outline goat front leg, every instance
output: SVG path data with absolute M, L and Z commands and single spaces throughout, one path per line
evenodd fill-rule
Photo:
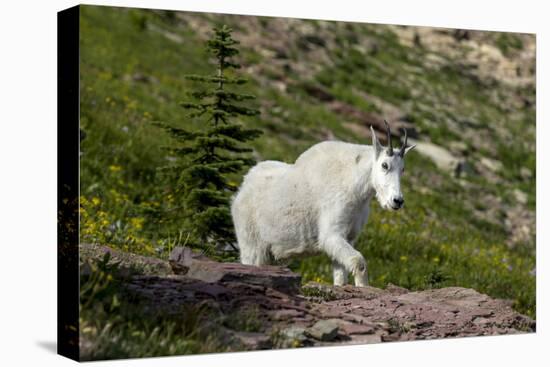
M 333 284 L 339 286 L 346 285 L 348 281 L 348 272 L 345 267 L 336 261 L 333 261 Z
M 321 243 L 324 251 L 336 262 L 341 265 L 354 276 L 356 286 L 367 286 L 368 284 L 367 267 L 366 262 L 362 254 L 356 250 L 340 235 L 333 234 L 333 235 L 326 237 Z M 335 285 L 338 285 L 335 278 Z

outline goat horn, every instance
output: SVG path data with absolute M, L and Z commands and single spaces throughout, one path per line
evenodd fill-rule
M 390 128 L 388 123 L 384 118 L 384 122 L 386 127 L 388 144 L 387 155 L 389 156 L 393 156 L 393 150 L 391 138 L 391 133 Z
M 402 157 L 404 157 L 406 146 L 407 148 L 407 131 L 404 127 L 403 129 L 405 136 L 404 142 L 400 149 L 399 155 Z

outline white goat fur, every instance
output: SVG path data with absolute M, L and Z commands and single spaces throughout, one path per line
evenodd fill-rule
M 263 265 L 301 255 L 324 252 L 333 260 L 334 284 L 341 285 L 346 283 L 350 271 L 358 287 L 368 285 L 366 262 L 362 254 L 352 247 L 354 242 L 368 218 L 370 201 L 374 195 L 383 207 L 391 208 L 391 199 L 401 195 L 399 181 L 403 168 L 403 158 L 396 153 L 392 157 L 381 153 L 383 149 L 373 133 L 373 146 L 352 144 L 334 141 L 323 142 L 315 145 L 300 155 L 293 165 L 277 161 L 264 161 L 251 168 L 232 203 L 231 208 L 242 264 Z M 384 161 L 391 166 L 382 172 L 377 168 Z

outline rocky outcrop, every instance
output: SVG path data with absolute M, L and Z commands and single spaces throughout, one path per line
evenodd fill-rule
M 274 266 L 264 266 L 258 267 L 245 265 L 238 263 L 223 263 L 214 261 L 203 255 L 193 252 L 190 248 L 184 247 L 176 247 L 170 254 L 169 262 L 175 274 L 187 275 L 190 278 L 200 280 L 209 283 L 243 282 L 249 284 L 256 284 L 262 286 L 289 293 L 293 293 L 299 290 L 301 282 L 300 276 L 285 268 Z
M 495 299 L 471 289 L 454 287 L 413 292 L 390 284 L 385 290 L 372 287 L 337 286 L 309 283 L 300 287 L 300 276 L 285 268 L 274 266 L 257 267 L 231 263 L 219 263 L 184 248 L 175 248 L 169 261 L 152 259 L 153 267 L 142 257 L 94 245 L 81 245 L 81 261 L 86 264 L 91 258 L 110 252 L 112 262 L 123 258 L 127 265 L 134 260 L 140 264 L 147 264 L 143 273 L 134 273 L 124 280 L 125 288 L 131 296 L 144 301 L 144 314 L 182 312 L 186 305 L 206 304 L 219 315 L 208 321 L 227 339 L 233 350 L 246 350 L 287 347 L 346 344 L 358 344 L 468 336 L 511 334 L 535 331 L 535 321 L 514 311 L 507 301 Z M 247 325 L 254 318 L 254 330 L 238 327 L 243 323 L 223 322 L 229 318 L 242 318 Z M 174 270 L 170 273 L 166 271 L 168 267 Z M 157 274 L 150 269 L 158 269 Z

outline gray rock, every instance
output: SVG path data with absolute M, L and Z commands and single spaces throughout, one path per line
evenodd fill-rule
M 257 332 L 237 332 L 233 334 L 237 339 L 247 350 L 251 350 L 270 349 L 272 345 L 270 336 L 263 333 Z
M 510 207 L 506 212 L 506 217 L 504 221 L 507 231 L 509 231 L 510 235 L 507 242 L 511 247 L 521 243 L 526 243 L 534 240 L 534 238 L 536 231 L 536 214 L 531 210 L 527 210 L 520 205 Z
M 193 257 L 193 253 L 191 249 L 186 247 L 175 247 L 172 251 L 169 256 L 169 263 L 174 273 L 184 275 L 188 273 Z
M 310 328 L 306 329 L 306 333 L 310 336 L 318 340 L 323 341 L 331 341 L 337 336 L 339 328 L 338 324 L 339 320 L 331 319 L 327 320 L 321 320 L 317 322 Z
M 525 167 L 522 167 L 520 170 L 520 176 L 524 179 L 526 180 L 531 179 L 533 175 L 531 170 Z
M 352 339 L 345 344 L 370 344 L 381 343 L 382 341 L 381 335 L 377 334 L 358 334 L 356 335 L 352 335 L 351 334 L 350 339 Z
M 457 166 L 460 162 L 460 159 L 452 154 L 451 152 L 444 148 L 438 145 L 434 144 L 430 142 L 422 142 L 409 139 L 411 145 L 416 144 L 416 151 L 422 155 L 428 158 L 439 168 L 444 171 L 451 172 L 451 173 L 455 172 Z
M 453 152 L 462 155 L 468 152 L 469 149 L 467 144 L 465 142 L 461 141 L 452 141 L 448 143 L 448 148 Z
M 526 204 L 528 200 L 528 197 L 526 193 L 518 189 L 515 189 L 513 192 L 515 198 L 518 203 L 522 204 Z
M 301 345 L 302 345 L 307 342 L 308 339 L 306 335 L 306 330 L 305 328 L 297 327 L 290 327 L 281 331 L 281 335 L 286 339 L 287 344 L 291 346 L 295 346 L 296 344 Z
M 495 173 L 501 170 L 503 166 L 502 162 L 485 157 L 482 157 L 480 160 L 481 165 L 488 169 L 492 172 Z

